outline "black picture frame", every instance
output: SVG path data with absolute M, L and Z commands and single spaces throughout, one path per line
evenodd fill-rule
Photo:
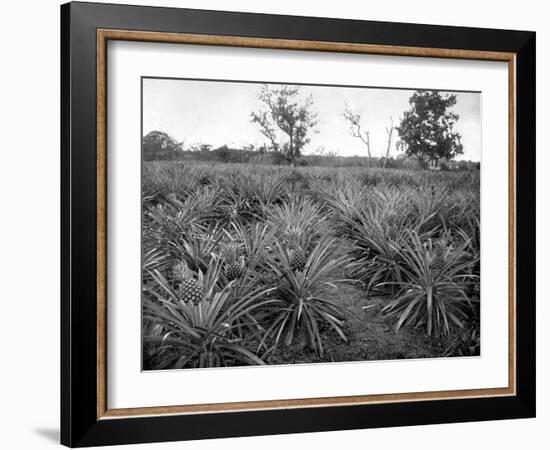
M 321 431 L 535 417 L 535 412 L 535 45 L 535 32 L 470 28 L 212 11 L 85 3 L 78 2 L 61 5 L 61 358 L 61 444 L 73 447 Z M 96 58 L 98 29 L 131 30 L 365 44 L 393 46 L 508 52 L 516 54 L 516 203 L 516 395 L 509 396 L 282 409 L 220 413 L 147 416 L 106 419 L 97 416 L 97 383 L 98 337 L 96 325 L 97 311 L 97 220 Z

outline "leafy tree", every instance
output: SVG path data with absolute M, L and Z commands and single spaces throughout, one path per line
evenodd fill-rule
M 172 159 L 176 154 L 182 150 L 182 143 L 179 143 L 166 133 L 159 131 L 152 131 L 142 138 L 143 159 L 147 160 L 166 159 Z
M 461 143 L 461 135 L 453 129 L 459 117 L 457 113 L 448 110 L 456 104 L 456 95 L 443 95 L 436 91 L 416 91 L 409 99 L 410 109 L 404 113 L 401 123 L 396 129 L 407 156 L 416 156 L 422 160 L 437 163 L 441 157 L 450 160 L 463 153 L 463 147 Z
M 227 145 L 224 145 L 212 151 L 215 153 L 217 159 L 221 161 L 226 163 L 230 161 L 231 159 L 231 151 Z
M 296 159 L 300 156 L 302 150 L 310 141 L 310 134 L 316 132 L 315 128 L 318 124 L 317 115 L 313 110 L 313 99 L 311 95 L 304 99 L 300 98 L 300 87 L 284 85 L 273 87 L 265 85 L 261 88 L 258 98 L 262 104 L 263 108 L 256 112 L 251 112 L 251 122 L 257 125 L 261 133 L 270 141 L 272 150 L 283 154 L 294 167 Z M 282 133 L 283 138 L 279 137 Z

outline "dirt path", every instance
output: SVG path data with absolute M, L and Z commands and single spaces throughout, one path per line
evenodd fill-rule
M 366 292 L 359 283 L 346 282 L 338 284 L 338 288 L 329 299 L 343 306 L 346 311 L 345 322 L 343 329 L 348 341 L 344 341 L 336 332 L 329 328 L 324 328 L 321 335 L 323 340 L 324 354 L 321 358 L 309 348 L 297 348 L 293 346 L 286 348 L 281 347 L 270 363 L 275 364 L 351 361 L 410 359 L 421 358 L 440 357 L 450 343 L 450 338 L 443 337 L 436 339 L 428 337 L 423 329 L 401 328 L 398 332 L 394 328 L 394 322 L 382 316 L 380 312 L 390 299 L 386 298 L 369 298 Z M 338 238 L 340 250 L 333 257 L 337 257 L 350 250 L 350 243 L 346 239 Z M 343 272 L 338 278 L 347 278 Z
M 337 294 L 332 300 L 343 305 L 347 311 L 344 329 L 348 342 L 341 339 L 336 333 L 329 329 L 325 329 L 322 335 L 325 356 L 319 357 L 310 348 L 282 348 L 273 359 L 272 364 L 286 364 L 324 362 L 379 360 L 407 359 L 437 357 L 445 350 L 446 344 L 441 340 L 431 339 L 426 336 L 424 331 L 404 328 L 396 332 L 392 322 L 380 315 L 380 311 L 388 300 L 380 298 L 368 299 L 364 290 L 350 282 L 339 286 Z

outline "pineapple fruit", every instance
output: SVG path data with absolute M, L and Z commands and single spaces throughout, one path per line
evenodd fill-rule
M 437 271 L 441 271 L 445 263 L 444 259 L 442 255 L 436 255 L 432 261 L 432 263 L 431 265 L 433 269 Z
M 237 279 L 240 278 L 243 273 L 244 269 L 237 262 L 232 262 L 234 263 L 226 264 L 224 270 L 224 274 L 228 281 L 232 281 Z
M 400 236 L 400 232 L 399 228 L 395 225 L 390 225 L 392 226 L 389 226 L 387 231 L 388 235 L 391 240 L 396 241 L 398 240 Z
M 204 291 L 198 282 L 191 278 L 189 278 L 182 281 L 179 286 L 178 291 L 178 295 L 181 300 L 187 303 L 191 303 L 196 304 L 202 300 L 204 296 Z
M 204 291 L 201 285 L 197 280 L 193 278 L 193 273 L 184 262 L 180 262 L 173 268 L 174 275 L 174 279 L 179 282 L 177 293 L 180 300 L 189 303 L 198 304 L 204 297 Z
M 239 247 L 237 243 L 233 241 L 229 242 L 231 243 L 225 245 L 222 252 L 224 259 L 224 274 L 228 281 L 233 281 L 239 278 L 243 275 L 244 271 L 244 256 L 238 256 L 239 251 Z
M 299 247 L 292 250 L 289 254 L 289 260 L 290 266 L 293 271 L 303 271 L 305 267 L 306 262 L 306 258 L 304 253 Z
M 436 271 L 441 271 L 445 264 L 445 242 L 441 239 L 436 245 L 433 253 L 433 257 L 430 266 Z
M 287 239 L 288 245 L 290 249 L 289 255 L 289 262 L 291 270 L 300 272 L 304 270 L 306 262 L 306 256 L 299 243 L 299 233 L 294 230 L 289 230 L 287 233 Z

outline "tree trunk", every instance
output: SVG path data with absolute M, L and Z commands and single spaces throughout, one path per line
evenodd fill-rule
M 391 123 L 390 124 L 390 129 L 386 128 L 386 131 L 388 135 L 388 139 L 386 152 L 383 165 L 384 169 L 386 167 L 387 161 L 389 157 L 389 152 L 390 152 L 392 136 L 394 127 L 393 126 L 393 120 L 394 119 L 390 118 Z
M 289 155 L 291 163 L 291 165 L 294 170 L 295 167 L 295 160 L 294 147 L 293 143 L 292 134 L 289 134 Z
M 370 139 L 370 135 L 368 131 L 366 133 L 366 140 L 365 142 L 367 147 L 368 161 L 368 166 L 370 169 L 371 165 L 371 158 Z
M 437 158 L 430 158 L 428 162 L 428 166 L 430 170 L 438 170 L 439 168 L 439 159 Z

